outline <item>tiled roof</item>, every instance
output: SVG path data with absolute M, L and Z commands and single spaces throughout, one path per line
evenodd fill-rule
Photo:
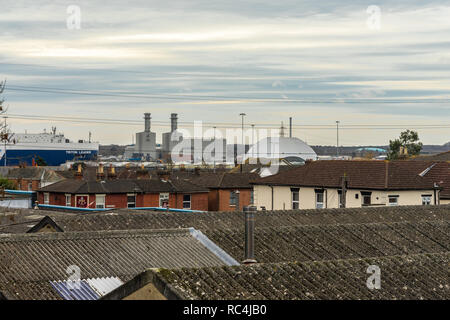
M 200 187 L 187 181 L 180 180 L 168 181 L 164 181 L 160 179 L 147 179 L 129 180 L 125 179 L 121 180 L 91 181 L 80 180 L 72 179 L 67 179 L 39 189 L 39 191 L 46 192 L 53 192 L 79 194 L 106 193 L 124 193 L 141 192 L 150 193 L 169 192 L 173 193 L 182 192 L 206 192 L 209 190 L 204 187 Z
M 211 300 L 215 299 L 244 300 L 250 299 L 254 300 L 263 299 L 279 300 L 296 299 L 306 300 L 313 299 L 390 299 L 450 299 L 449 274 L 448 268 L 450 252 L 434 254 L 422 254 L 346 260 L 336 260 L 316 262 L 292 262 L 284 263 L 245 265 L 234 267 L 218 267 L 194 269 L 150 271 L 166 289 L 165 294 L 177 299 L 196 299 Z M 381 289 L 368 289 L 367 280 L 371 274 L 367 272 L 369 265 L 377 265 L 381 271 Z
M 391 190 L 414 189 L 428 189 L 433 188 L 434 183 L 444 182 L 450 180 L 450 163 L 444 162 L 408 161 L 359 161 L 332 160 L 328 161 L 313 161 L 297 168 L 264 178 L 259 179 L 254 183 L 261 184 L 298 186 L 323 187 L 332 187 L 337 188 L 341 187 L 342 176 L 346 176 L 348 188 Z M 431 168 L 426 174 L 420 176 L 427 168 Z
M 0 292 L 8 299 L 61 299 L 60 295 L 51 287 L 50 281 L 67 280 L 70 275 L 66 273 L 67 268 L 72 265 L 79 266 L 81 279 L 116 276 L 125 282 L 148 268 L 162 267 L 171 268 L 217 266 L 225 264 L 222 260 L 191 235 L 190 231 L 186 229 L 178 230 L 139 230 L 116 231 L 77 232 L 30 234 L 0 235 Z

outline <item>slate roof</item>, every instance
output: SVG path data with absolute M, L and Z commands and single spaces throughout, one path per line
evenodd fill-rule
M 12 179 L 20 179 L 39 180 L 43 177 L 43 181 L 59 181 L 63 179 L 63 177 L 54 171 L 44 167 L 27 167 L 23 168 L 13 168 L 8 171 L 7 178 Z
M 197 299 L 210 300 L 214 299 L 247 300 L 272 299 L 270 300 L 297 299 L 306 300 L 315 299 L 450 299 L 450 289 L 448 280 L 450 275 L 448 269 L 450 253 L 446 253 L 406 255 L 361 259 L 323 261 L 319 262 L 292 262 L 284 263 L 245 265 L 230 267 L 217 267 L 194 269 L 147 271 L 154 275 L 160 287 L 164 287 L 166 296 L 177 299 Z M 368 277 L 367 269 L 369 265 L 378 265 L 381 270 L 381 290 L 369 289 L 366 284 Z
M 255 184 L 285 185 L 292 186 L 321 187 L 341 188 L 341 178 L 345 175 L 348 182 L 347 188 L 364 189 L 389 190 L 420 190 L 433 188 L 434 182 L 441 183 L 450 180 L 450 163 L 444 162 L 410 161 L 365 161 L 326 160 L 322 161 L 314 161 L 307 163 L 303 166 L 274 175 L 256 180 Z M 420 176 L 427 168 L 431 169 L 422 176 Z
M 218 189 L 241 188 L 246 188 L 251 189 L 252 187 L 251 182 L 259 178 L 258 173 L 242 172 L 222 172 L 218 173 L 208 172 L 205 173 L 186 175 L 183 178 L 199 186 L 203 186 L 212 189 Z
M 123 281 L 127 281 L 138 274 L 149 268 L 162 267 L 170 268 L 214 266 L 225 265 L 223 261 L 208 249 L 185 229 L 178 230 L 139 230 L 117 231 L 73 232 L 34 234 L 0 235 L 0 292 L 8 299 L 62 299 L 51 286 L 50 281 L 66 280 L 70 277 L 65 271 L 70 265 L 77 265 L 80 269 L 82 279 L 105 277 L 118 277 Z
M 72 193 L 70 194 L 94 194 L 131 193 L 135 192 L 154 193 L 164 192 L 177 193 L 209 192 L 207 188 L 199 186 L 183 180 L 164 181 L 160 179 L 145 179 L 129 180 L 125 179 L 121 180 L 110 180 L 102 181 L 67 179 L 62 181 L 61 181 L 39 189 L 38 191 L 43 192 Z

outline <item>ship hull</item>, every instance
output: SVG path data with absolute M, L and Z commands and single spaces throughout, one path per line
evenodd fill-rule
M 91 149 L 59 148 L 46 149 L 32 148 L 23 149 L 16 146 L 6 147 L 6 166 L 15 166 L 25 164 L 30 166 L 34 163 L 38 163 L 39 159 L 41 159 L 49 166 L 58 166 L 68 161 L 81 161 L 96 160 L 98 153 L 98 149 Z M 5 166 L 5 151 L 3 146 L 0 150 L 0 166 Z

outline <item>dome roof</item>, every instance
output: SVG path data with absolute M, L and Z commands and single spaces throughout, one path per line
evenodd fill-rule
M 268 137 L 259 141 L 250 148 L 244 158 L 244 160 L 251 158 L 279 159 L 286 158 L 299 158 L 303 160 L 317 160 L 317 155 L 312 148 L 303 141 L 297 138 L 281 137 Z

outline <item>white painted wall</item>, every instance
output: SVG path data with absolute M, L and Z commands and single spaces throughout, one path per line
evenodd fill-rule
M 346 195 L 346 207 L 362 207 L 362 198 L 361 191 L 371 191 L 371 205 L 389 205 L 389 195 L 398 195 L 398 205 L 422 205 L 422 195 L 427 194 L 431 195 L 431 204 L 434 204 L 434 190 L 392 191 L 362 190 L 348 189 Z M 288 210 L 292 209 L 291 186 L 273 186 L 273 210 Z M 255 204 L 259 211 L 263 205 L 268 210 L 272 210 L 272 190 L 270 186 L 262 185 L 254 185 L 254 196 Z M 316 203 L 315 188 L 307 187 L 301 187 L 299 192 L 300 204 L 300 209 L 312 209 L 316 208 Z M 332 188 L 326 188 L 324 194 L 324 205 L 328 208 L 338 208 L 339 200 L 338 189 Z M 443 199 L 440 204 L 450 203 L 449 199 L 446 203 Z M 296 188 L 294 185 L 292 188 Z M 358 195 L 357 199 L 355 195 Z

